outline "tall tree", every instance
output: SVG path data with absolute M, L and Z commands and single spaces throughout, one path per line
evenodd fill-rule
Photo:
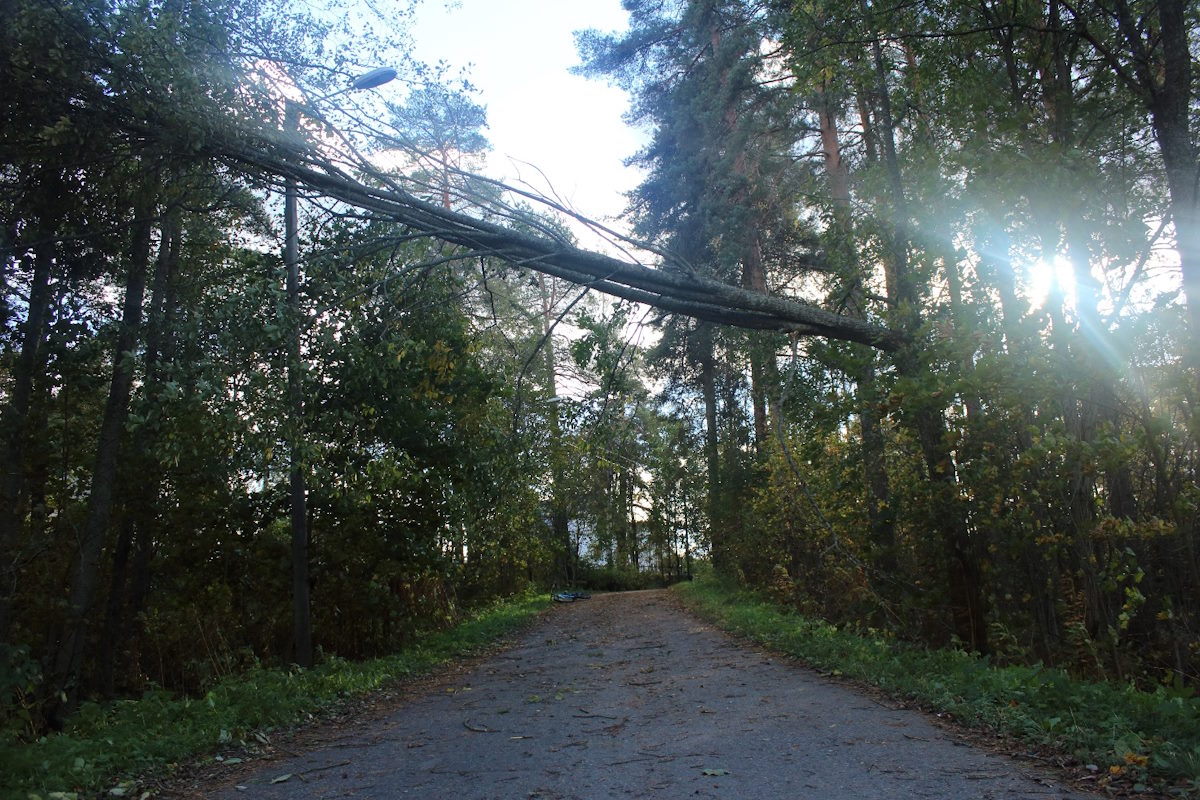
M 1185 0 L 1153 0 L 1145 2 L 1106 4 L 1095 2 L 1063 2 L 1061 16 L 1069 18 L 1075 32 L 1090 43 L 1098 56 L 1113 70 L 1120 82 L 1150 116 L 1153 135 L 1158 146 L 1170 199 L 1170 210 L 1183 277 L 1183 285 L 1193 338 L 1200 333 L 1200 222 L 1200 160 L 1197 155 L 1197 125 L 1193 111 L 1196 99 L 1193 50 L 1200 18 Z M 1200 365 L 1193 359 L 1192 368 Z
M 786 93 L 770 90 L 769 70 L 760 48 L 763 19 L 750 3 L 705 1 L 675 4 L 631 3 L 631 29 L 619 38 L 590 32 L 579 37 L 587 74 L 607 76 L 634 94 L 633 120 L 654 126 L 651 143 L 634 159 L 648 169 L 648 176 L 635 193 L 632 209 L 638 234 L 675 252 L 690 268 L 766 295 L 771 254 L 790 262 L 798 226 L 785 190 L 795 173 L 789 153 L 793 122 L 792 103 Z M 770 437 L 766 402 L 779 382 L 775 360 L 776 338 L 751 335 L 741 347 L 703 326 L 686 335 L 692 341 L 706 410 L 710 503 L 718 503 L 720 466 L 717 421 L 720 346 L 723 340 L 736 347 L 729 356 L 749 363 L 755 444 L 762 449 Z
M 454 91 L 438 85 L 413 90 L 403 105 L 391 104 L 392 122 L 398 132 L 399 141 L 413 158 L 420 171 L 407 177 L 425 184 L 428 191 L 448 210 L 465 201 L 472 202 L 472 193 L 480 189 L 468 185 L 467 177 L 479 168 L 479 158 L 491 147 L 483 131 L 487 125 L 486 110 L 463 91 Z

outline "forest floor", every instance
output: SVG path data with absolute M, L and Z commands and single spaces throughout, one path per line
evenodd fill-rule
M 1094 798 L 1027 764 L 975 746 L 970 738 L 934 717 L 837 682 L 729 636 L 686 613 L 667 591 L 646 591 L 604 595 L 554 607 L 503 650 L 458 665 L 332 722 L 310 727 L 275 747 L 268 758 L 231 765 L 210 763 L 162 787 L 164 797 L 273 798 L 359 798 L 432 797 L 525 799 L 646 797 L 937 798 Z

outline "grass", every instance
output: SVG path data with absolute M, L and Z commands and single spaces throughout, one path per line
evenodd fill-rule
M 100 794 L 138 796 L 133 787 L 136 777 L 216 750 L 256 741 L 265 743 L 271 731 L 287 727 L 335 709 L 338 703 L 385 687 L 402 678 L 420 675 L 447 661 L 477 651 L 519 627 L 549 605 L 549 596 L 543 595 L 502 603 L 448 630 L 428 634 L 398 654 L 363 662 L 350 662 L 332 656 L 310 670 L 257 669 L 219 682 L 202 698 L 182 699 L 164 691 L 149 691 L 141 699 L 84 705 L 66 732 L 31 743 L 0 741 L 0 798 L 63 800 Z
M 1097 787 L 1116 783 L 1139 792 L 1151 786 L 1185 798 L 1200 795 L 1200 700 L 1191 689 L 1160 687 L 1149 693 L 1125 684 L 1077 681 L 1062 670 L 1037 666 L 995 666 L 982 658 L 959 651 L 922 649 L 876 635 L 840 629 L 824 621 L 807 619 L 764 599 L 761 595 L 708 578 L 676 586 L 677 593 L 691 608 L 723 628 L 800 659 L 818 669 L 874 685 L 889 693 L 948 714 L 967 725 L 991 729 L 1024 741 L 1069 753 L 1095 774 Z

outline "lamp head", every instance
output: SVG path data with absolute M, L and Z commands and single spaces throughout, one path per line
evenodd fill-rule
M 353 90 L 362 90 L 374 88 L 389 82 L 397 77 L 397 69 L 390 67 L 381 67 L 370 71 L 356 78 L 351 84 L 350 88 Z

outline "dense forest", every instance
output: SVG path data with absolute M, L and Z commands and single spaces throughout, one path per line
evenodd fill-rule
M 648 132 L 619 257 L 576 250 L 567 209 L 481 177 L 487 114 L 462 82 L 404 57 L 406 7 L 357 30 L 362 14 L 282 0 L 0 0 L 0 248 L 0 706 L 7 735 L 32 736 L 62 724 L 83 699 L 134 696 L 152 685 L 188 694 L 247 666 L 379 655 L 494 599 L 548 586 L 630 587 L 688 577 L 698 561 L 811 615 L 933 646 L 956 646 L 1008 662 L 1055 664 L 1089 677 L 1186 687 L 1200 679 L 1200 175 L 1194 67 L 1200 11 L 1185 0 L 955 0 L 900 2 L 625 0 L 629 30 L 579 32 L 580 72 L 629 91 L 628 121 Z

